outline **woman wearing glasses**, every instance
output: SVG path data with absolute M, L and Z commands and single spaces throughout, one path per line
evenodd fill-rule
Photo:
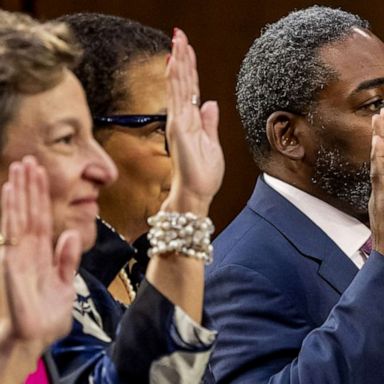
M 199 92 L 194 53 L 183 33 L 177 29 L 173 39 L 172 57 L 168 55 L 169 41 L 162 33 L 121 18 L 91 14 L 82 14 L 64 18 L 73 28 L 85 48 L 85 55 L 77 73 L 85 88 L 95 122 L 95 135 L 104 148 L 114 159 L 120 172 L 120 180 L 101 196 L 101 219 L 96 247 L 84 258 L 80 272 L 82 280 L 77 287 L 77 298 L 74 310 L 75 324 L 70 335 L 54 346 L 53 353 L 63 383 L 94 383 L 119 382 L 198 383 L 203 373 L 215 338 L 214 332 L 202 327 L 202 311 L 204 262 L 210 262 L 211 253 L 209 237 L 213 230 L 210 223 L 185 212 L 191 211 L 199 216 L 205 216 L 211 200 L 221 181 L 223 169 L 223 159 L 217 136 L 218 110 L 215 103 L 207 103 L 200 109 L 197 104 Z M 135 300 L 126 311 L 107 292 L 108 285 L 127 263 L 142 256 L 128 244 L 148 230 L 147 218 L 157 212 L 160 206 L 162 210 L 183 212 L 181 216 L 167 213 L 156 216 L 149 221 L 152 257 Z M 166 124 L 171 158 L 167 154 L 164 132 Z M 171 179 L 171 160 L 173 170 Z
M 134 297 L 136 289 L 144 274 L 148 260 L 146 255 L 147 243 L 144 235 L 148 230 L 147 218 L 156 213 L 169 192 L 171 177 L 171 161 L 166 150 L 165 130 L 166 106 L 166 84 L 165 73 L 166 63 L 171 47 L 171 39 L 162 32 L 130 20 L 115 16 L 91 13 L 66 15 L 60 19 L 70 25 L 84 50 L 84 57 L 75 71 L 85 89 L 94 121 L 94 135 L 99 142 L 114 161 L 119 171 L 119 180 L 102 192 L 99 202 L 101 206 L 98 243 L 91 253 L 83 257 L 83 266 L 107 285 L 115 298 L 128 305 Z M 127 249 L 126 242 L 133 244 L 136 240 L 134 254 Z M 106 248 L 114 248 L 113 258 L 104 252 Z M 112 227 L 120 236 L 114 235 L 108 227 Z M 105 269 L 106 259 L 108 263 L 108 270 Z

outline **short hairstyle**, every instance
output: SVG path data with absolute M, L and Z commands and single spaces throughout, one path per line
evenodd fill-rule
M 58 19 L 69 24 L 83 48 L 84 54 L 81 62 L 74 71 L 81 82 L 85 90 L 92 115 L 103 115 L 115 112 L 118 102 L 122 97 L 126 99 L 130 97 L 129 90 L 120 91 L 119 86 L 119 75 L 132 63 L 138 58 L 147 57 L 170 51 L 171 43 L 170 38 L 161 31 L 122 17 L 95 13 L 78 13 L 64 16 Z
M 319 50 L 327 44 L 334 43 L 342 40 L 349 36 L 353 27 L 368 29 L 370 24 L 357 16 L 341 10 L 318 6 L 314 6 L 303 10 L 293 12 L 273 24 L 266 26 L 260 37 L 255 40 L 245 57 L 239 72 L 236 91 L 237 95 L 237 106 L 246 134 L 246 139 L 257 164 L 262 167 L 270 152 L 270 147 L 266 134 L 266 125 L 268 117 L 274 112 L 281 110 L 301 114 L 310 112 L 315 105 L 318 94 L 327 85 L 331 79 L 337 78 L 337 72 L 324 64 L 319 57 Z
M 18 13 L 11 13 L 0 9 L 0 132 L 1 132 L 17 111 L 17 107 L 20 96 L 27 94 L 35 94 L 52 88 L 62 80 L 65 68 L 70 69 L 75 66 L 81 53 L 79 46 L 75 42 L 73 37 L 65 24 L 53 23 L 41 23 L 24 14 Z M 0 146 L 2 145 L 4 133 L 0 133 Z

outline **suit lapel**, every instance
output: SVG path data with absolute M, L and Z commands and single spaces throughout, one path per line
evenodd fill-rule
M 266 184 L 261 177 L 259 177 L 255 190 L 248 203 L 248 207 L 269 222 L 293 244 L 303 256 L 316 260 L 320 263 L 318 274 L 341 294 L 349 285 L 358 271 L 355 265 L 325 233 L 306 216 L 281 195 Z

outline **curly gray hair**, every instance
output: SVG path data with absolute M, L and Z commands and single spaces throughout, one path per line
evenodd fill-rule
M 255 160 L 261 168 L 269 153 L 270 148 L 266 135 L 266 122 L 271 113 L 280 110 L 301 114 L 310 112 L 315 103 L 318 93 L 338 74 L 331 68 L 326 66 L 319 57 L 319 51 L 324 45 L 342 40 L 349 36 L 353 27 L 368 29 L 369 23 L 357 16 L 341 10 L 318 6 L 314 6 L 303 10 L 293 12 L 273 24 L 266 26 L 260 37 L 255 40 L 245 57 L 239 73 L 236 91 L 237 95 L 237 106 L 246 134 L 246 138 Z

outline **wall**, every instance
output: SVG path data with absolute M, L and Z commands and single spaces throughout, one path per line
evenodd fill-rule
M 251 193 L 258 171 L 249 154 L 243 139 L 243 134 L 235 107 L 234 91 L 236 76 L 242 58 L 253 40 L 259 33 L 262 26 L 285 15 L 291 10 L 308 6 L 316 3 L 315 1 L 295 0 L 240 0 L 236 1 L 224 0 L 196 0 L 192 1 L 146 0 L 63 0 L 59 1 L 41 0 L 0 0 L 0 7 L 10 10 L 18 10 L 28 12 L 39 18 L 48 19 L 67 13 L 87 10 L 119 15 L 136 19 L 146 24 L 162 29 L 170 34 L 174 26 L 182 27 L 188 34 L 197 52 L 202 94 L 202 99 L 216 99 L 220 103 L 221 115 L 220 134 L 226 157 L 226 174 L 223 186 L 212 207 L 212 216 L 219 231 L 238 213 Z M 374 30 L 379 36 L 384 37 L 384 27 L 383 23 L 384 5 L 380 0 L 374 0 L 363 2 L 359 0 L 346 0 L 342 1 L 322 1 L 321 4 L 339 7 L 357 13 L 371 21 Z

